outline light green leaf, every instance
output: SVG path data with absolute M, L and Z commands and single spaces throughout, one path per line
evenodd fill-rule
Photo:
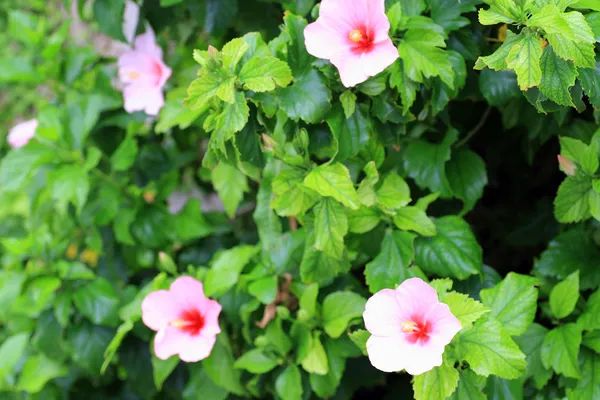
M 588 299 L 584 312 L 579 318 L 577 322 L 584 330 L 591 330 L 600 329 L 600 290 L 597 290 L 593 293 L 592 293 Z
M 373 260 L 366 265 L 364 273 L 369 290 L 373 293 L 385 288 L 394 288 L 404 280 L 415 276 L 412 270 L 408 268 L 414 257 L 414 250 L 413 243 L 415 238 L 414 234 L 408 232 L 392 231 L 388 231 L 385 236 L 381 245 L 381 251 Z
M 600 397 L 600 355 L 586 350 L 582 350 L 581 355 L 581 378 L 573 389 L 569 388 L 567 390 L 569 400 L 580 400 L 595 399 Z
M 400 230 L 411 230 L 425 236 L 435 236 L 437 232 L 434 222 L 429 218 L 423 210 L 413 206 L 407 206 L 398 210 L 393 218 L 394 223 Z
M 0 379 L 4 379 L 5 376 L 11 372 L 24 353 L 30 338 L 30 334 L 26 332 L 10 336 L 4 339 L 0 347 L 0 358 L 2 361 L 0 368 Z
M 277 361 L 266 354 L 260 349 L 252 349 L 244 354 L 234 362 L 234 368 L 240 369 L 244 369 L 254 374 L 263 374 L 271 370 L 277 366 Z
M 243 65 L 238 77 L 240 82 L 244 84 L 245 88 L 257 92 L 272 91 L 278 86 L 283 87 L 287 86 L 293 79 L 291 71 L 288 65 L 284 62 L 274 57 L 253 57 L 247 63 Z
M 516 344 L 502 327 L 500 323 L 492 319 L 489 319 L 476 325 L 458 336 L 456 351 L 459 358 L 467 361 L 473 371 L 479 375 L 488 376 L 492 374 L 502 378 L 513 379 L 520 377 L 525 371 L 527 366 L 524 355 Z
M 600 354 L 600 330 L 595 330 L 590 332 L 586 332 L 583 337 L 582 344 L 587 347 L 593 350 L 597 353 Z
M 247 43 L 241 38 L 235 38 L 223 46 L 221 53 L 223 64 L 223 69 L 231 73 L 235 71 L 237 66 L 239 62 L 242 58 L 249 47 Z
M 519 274 L 510 271 L 501 283 L 492 288 L 481 290 L 480 294 L 483 304 L 491 309 L 491 316 L 501 323 L 506 332 L 513 336 L 519 335 L 526 331 L 529 325 L 532 323 L 536 313 L 537 307 L 538 290 L 533 286 L 539 283 L 537 278 Z
M 30 393 L 36 393 L 42 390 L 45 384 L 49 381 L 56 378 L 66 376 L 70 370 L 64 365 L 57 361 L 51 359 L 42 354 L 40 354 L 28 358 L 23 367 L 16 385 L 16 390 L 23 391 Z
M 347 292 L 335 292 L 327 296 L 323 302 L 322 314 L 324 331 L 331 337 L 338 338 L 345 331 L 352 319 L 361 317 L 365 309 L 366 300 L 361 296 L 353 292 L 345 291 Z
M 256 246 L 242 245 L 219 252 L 212 263 L 211 269 L 207 273 L 204 282 L 204 289 L 206 296 L 213 297 L 217 297 L 224 293 L 236 284 L 240 274 L 244 267 L 249 263 L 250 259 L 260 251 L 260 247 Z
M 506 35 L 507 35 L 505 40 L 499 48 L 493 53 L 487 56 L 479 57 L 476 62 L 474 69 L 480 70 L 487 66 L 490 69 L 498 71 L 506 70 L 508 68 L 506 62 L 508 55 L 514 46 L 520 39 L 520 35 L 516 35 L 509 30 L 507 30 Z
M 111 157 L 111 161 L 112 167 L 115 171 L 124 171 L 128 169 L 132 166 L 135 161 L 136 157 L 138 153 L 138 149 L 137 142 L 134 136 L 127 136 L 119 146 L 116 150 Z
M 304 181 L 304 185 L 309 188 L 314 190 L 321 195 L 332 197 L 347 207 L 355 210 L 360 207 L 359 200 L 350 177 L 348 169 L 341 163 L 336 163 L 317 167 L 311 171 Z
M 325 252 L 314 250 L 315 235 L 312 231 L 307 238 L 304 253 L 300 267 L 301 280 L 305 283 L 319 283 L 324 282 L 331 278 L 337 276 L 340 272 L 349 270 L 350 264 L 346 253 L 343 258 L 339 260 L 328 255 Z
M 276 275 L 273 275 L 257 279 L 248 285 L 248 293 L 255 297 L 264 304 L 269 304 L 275 301 L 277 293 L 277 286 L 278 280 Z
M 314 225 L 315 235 L 315 243 L 314 245 L 317 250 L 325 252 L 325 254 L 338 260 L 342 260 L 344 253 L 344 237 L 348 231 L 348 221 L 343 208 L 338 202 L 330 198 L 323 198 L 315 207 L 315 221 Z
M 518 39 L 514 44 L 508 54 L 506 60 L 506 64 L 508 68 L 512 69 L 516 72 L 520 90 L 526 90 L 534 86 L 539 86 L 542 76 L 540 64 L 543 48 L 543 40 L 533 32 L 528 30 L 524 30 L 518 35 Z
M 58 211 L 62 214 L 66 213 L 69 202 L 76 206 L 77 212 L 80 213 L 87 200 L 88 193 L 90 188 L 90 184 L 89 179 L 85 170 L 76 165 L 65 165 L 49 173 L 48 178 L 52 188 L 52 196 L 56 204 Z
M 578 222 L 586 219 L 591 216 L 590 209 L 589 196 L 592 191 L 592 181 L 590 177 L 575 176 L 575 177 L 568 176 L 559 187 L 554 203 L 554 215 L 559 222 L 566 223 Z
M 211 174 L 211 178 L 214 186 L 220 198 L 223 202 L 225 210 L 230 218 L 233 218 L 238 207 L 243 198 L 243 193 L 249 190 L 246 176 L 240 170 L 235 167 L 221 161 L 213 170 Z
M 432 238 L 420 237 L 415 240 L 415 263 L 425 270 L 443 277 L 452 277 L 460 279 L 465 279 L 471 275 L 480 273 L 483 265 L 482 250 L 467 223 L 459 217 L 453 216 L 445 216 L 434 221 L 438 234 Z
M 555 317 L 561 319 L 566 317 L 571 314 L 575 307 L 579 297 L 579 270 L 577 270 L 555 286 L 550 293 L 549 300 L 550 307 Z
M 346 212 L 348 220 L 348 228 L 350 232 L 362 234 L 370 231 L 378 225 L 380 221 L 380 217 L 378 212 L 374 209 L 367 207 L 363 206 L 357 210 L 346 209 Z
M 354 113 L 356 106 L 356 102 L 357 96 L 351 91 L 346 89 L 340 96 L 340 101 L 344 110 L 344 114 L 346 118 L 350 118 Z
M 385 212 L 392 212 L 405 206 L 411 202 L 410 193 L 410 189 L 407 182 L 394 172 L 390 172 L 384 179 L 381 185 L 376 192 L 378 206 Z
M 575 84 L 575 80 L 578 74 L 577 70 L 571 62 L 563 60 L 556 55 L 551 46 L 546 46 L 543 52 L 540 64 L 542 72 L 542 78 L 539 87 L 540 91 L 551 100 L 558 104 L 566 106 L 574 106 L 569 89 Z
M 273 182 L 272 186 L 273 192 L 275 196 L 271 203 L 271 207 L 281 216 L 299 215 L 305 213 L 309 209 L 318 201 L 320 197 L 318 193 L 302 184 L 307 172 L 302 170 L 291 168 L 281 170 Z
M 281 398 L 283 400 L 302 400 L 303 389 L 300 371 L 294 364 L 290 364 L 282 373 L 280 373 L 275 382 L 275 388 L 277 393 Z
M 369 338 L 371 335 L 368 331 L 361 329 L 359 329 L 349 334 L 349 336 L 352 341 L 361 351 L 364 356 L 368 356 L 367 355 L 366 343 Z
M 189 85 L 188 92 L 188 96 L 184 102 L 191 110 L 199 110 L 205 108 L 207 102 L 216 96 L 221 86 L 225 81 L 226 78 L 223 76 L 207 70 L 202 70 L 202 74 Z
M 231 104 L 227 103 L 221 112 L 221 113 L 216 116 L 215 126 L 211 136 L 211 145 L 215 146 L 224 153 L 226 153 L 225 142 L 232 138 L 236 132 L 241 131 L 247 123 L 249 116 L 249 109 L 243 92 L 236 92 L 234 100 Z
M 447 400 L 487 400 L 488 397 L 483 392 L 487 378 L 478 375 L 468 369 L 464 369 L 459 372 L 460 377 L 456 391 Z
M 457 388 L 459 380 L 459 373 L 453 366 L 447 363 L 445 363 L 440 366 L 433 369 L 422 374 L 415 376 L 413 382 L 413 387 L 414 395 L 416 400 L 444 400 L 452 394 Z
M 444 295 L 442 299 L 442 302 L 448 305 L 453 315 L 460 321 L 463 330 L 470 328 L 474 322 L 482 316 L 490 311 L 489 309 L 479 302 L 469 297 L 468 295 L 456 292 L 451 292 Z
M 541 28 L 548 34 L 559 34 L 563 35 L 570 40 L 577 40 L 565 17 L 565 14 L 554 4 L 548 4 L 532 14 L 531 18 L 527 21 L 527 25 L 531 27 Z
M 569 137 L 561 136 L 559 139 L 561 150 L 561 155 L 570 160 L 579 164 L 584 172 L 590 175 L 595 174 L 599 166 L 597 145 L 587 145 L 580 140 Z
M 546 334 L 541 350 L 541 358 L 543 363 L 546 368 L 552 367 L 557 374 L 562 374 L 567 377 L 576 378 L 581 378 L 579 367 L 578 358 L 579 349 L 582 339 L 582 332 L 580 327 L 574 323 L 570 323 L 556 327 Z
M 326 375 L 329 371 L 328 360 L 327 355 L 319 337 L 320 333 L 315 331 L 312 337 L 311 342 L 310 348 L 301 363 L 302 366 L 305 371 L 312 374 L 322 375 Z
M 479 12 L 479 22 L 483 25 L 493 25 L 499 23 L 505 23 L 509 24 L 518 22 L 522 19 L 523 15 L 518 13 L 519 8 L 516 5 L 514 0 L 495 0 L 487 2 L 490 4 L 490 8 L 486 10 L 480 9 Z

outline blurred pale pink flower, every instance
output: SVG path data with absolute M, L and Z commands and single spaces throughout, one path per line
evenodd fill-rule
M 363 316 L 366 328 L 372 335 L 367 342 L 367 351 L 371 364 L 376 368 L 385 372 L 391 372 L 403 370 L 413 375 L 418 375 L 442 364 L 442 355 L 446 346 L 461 328 L 461 324 L 451 312 L 447 305 L 439 302 L 436 291 L 420 278 L 412 278 L 403 282 L 396 290 L 384 289 L 378 292 L 367 301 Z
M 125 86 L 123 93 L 125 110 L 130 113 L 137 111 L 144 111 L 149 115 L 156 116 L 164 104 L 163 87 L 171 75 L 171 69 L 162 62 L 162 50 L 157 44 L 153 31 L 148 27 L 146 32 L 136 38 L 134 48 L 127 51 L 119 57 L 118 62 L 120 80 Z
M 173 282 L 168 290 L 161 290 L 151 293 L 145 297 L 142 303 L 142 319 L 145 325 L 157 332 L 154 342 L 154 350 L 157 357 L 164 360 L 174 355 L 178 355 L 181 360 L 187 362 L 196 362 L 209 356 L 216 340 L 216 335 L 221 332 L 218 322 L 218 317 L 222 307 L 218 302 L 205 297 L 202 283 L 190 277 L 180 277 Z
M 12 148 L 19 148 L 24 146 L 35 136 L 35 132 L 38 126 L 38 122 L 37 119 L 34 119 L 18 124 L 11 129 L 8 135 L 7 140 L 9 144 Z
M 567 175 L 570 176 L 574 176 L 575 174 L 576 168 L 577 168 L 574 162 L 565 157 L 561 155 L 557 155 L 558 160 L 560 169 Z
M 347 87 L 352 87 L 383 71 L 399 57 L 398 51 L 390 39 L 389 34 L 390 23 L 385 13 L 385 0 L 323 0 L 321 3 L 319 17 L 316 22 L 309 24 L 304 31 L 306 48 L 309 53 L 316 57 L 330 60 L 332 64 L 338 68 L 342 83 Z
M 135 35 L 136 30 L 139 20 L 140 8 L 138 4 L 132 0 L 128 0 L 125 5 L 125 9 L 123 15 L 123 22 L 122 26 L 123 34 L 128 43 L 132 43 Z

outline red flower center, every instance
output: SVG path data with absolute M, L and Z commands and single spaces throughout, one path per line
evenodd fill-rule
M 191 335 L 198 335 L 204 326 L 205 322 L 203 315 L 196 309 L 191 309 L 183 312 L 179 318 L 171 322 L 170 325 L 187 333 Z
M 431 331 L 431 325 L 427 321 L 423 321 L 421 318 L 417 317 L 401 322 L 401 328 L 404 333 L 405 331 L 407 342 L 414 344 L 421 344 L 426 343 L 429 339 L 429 335 Z
M 370 30 L 363 26 L 349 32 L 348 37 L 351 43 L 351 50 L 356 53 L 362 54 L 363 53 L 371 50 L 373 43 L 374 33 Z

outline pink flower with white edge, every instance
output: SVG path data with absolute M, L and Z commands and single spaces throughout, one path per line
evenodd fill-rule
M 151 293 L 145 297 L 142 303 L 142 319 L 145 325 L 157 332 L 154 342 L 154 349 L 156 356 L 160 359 L 165 360 L 174 355 L 178 355 L 181 360 L 187 362 L 196 362 L 209 357 L 216 340 L 216 335 L 221 332 L 218 322 L 218 317 L 222 308 L 217 301 L 209 299 L 204 295 L 202 283 L 191 277 L 179 277 L 173 282 L 168 290 L 161 290 Z
M 18 124 L 11 129 L 8 135 L 7 140 L 9 144 L 12 148 L 19 148 L 24 146 L 35 136 L 35 132 L 38 126 L 37 118 L 29 121 Z
M 342 83 L 347 87 L 352 87 L 383 71 L 395 61 L 399 56 L 398 50 L 393 44 L 389 36 L 390 23 L 385 13 L 385 0 L 323 0 L 321 3 L 319 17 L 316 22 L 309 24 L 304 31 L 306 49 L 312 55 L 319 58 L 327 59 L 338 68 Z
M 145 111 L 149 115 L 156 116 L 164 104 L 163 87 L 171 75 L 171 69 L 162 62 L 162 49 L 157 45 L 154 33 L 149 27 L 146 32 L 136 38 L 133 49 L 128 50 L 120 56 L 118 60 L 119 76 L 121 81 L 125 86 L 123 91 L 124 107 L 127 112 Z
M 430 285 L 418 278 L 412 278 L 403 282 L 396 290 L 384 289 L 376 293 L 367 301 L 363 316 L 366 328 L 372 335 L 367 342 L 367 350 L 370 362 L 377 369 L 386 372 L 406 370 L 409 374 L 418 375 L 430 370 L 442 364 L 442 355 L 445 348 L 462 327 L 459 321 L 451 312 L 448 305 L 439 302 L 437 293 Z

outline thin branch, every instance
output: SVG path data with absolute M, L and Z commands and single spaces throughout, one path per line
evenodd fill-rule
M 468 132 L 464 138 L 455 145 L 456 149 L 462 146 L 468 142 L 483 126 L 487 120 L 492 109 L 492 107 L 488 106 L 482 115 L 479 121 L 475 127 Z

